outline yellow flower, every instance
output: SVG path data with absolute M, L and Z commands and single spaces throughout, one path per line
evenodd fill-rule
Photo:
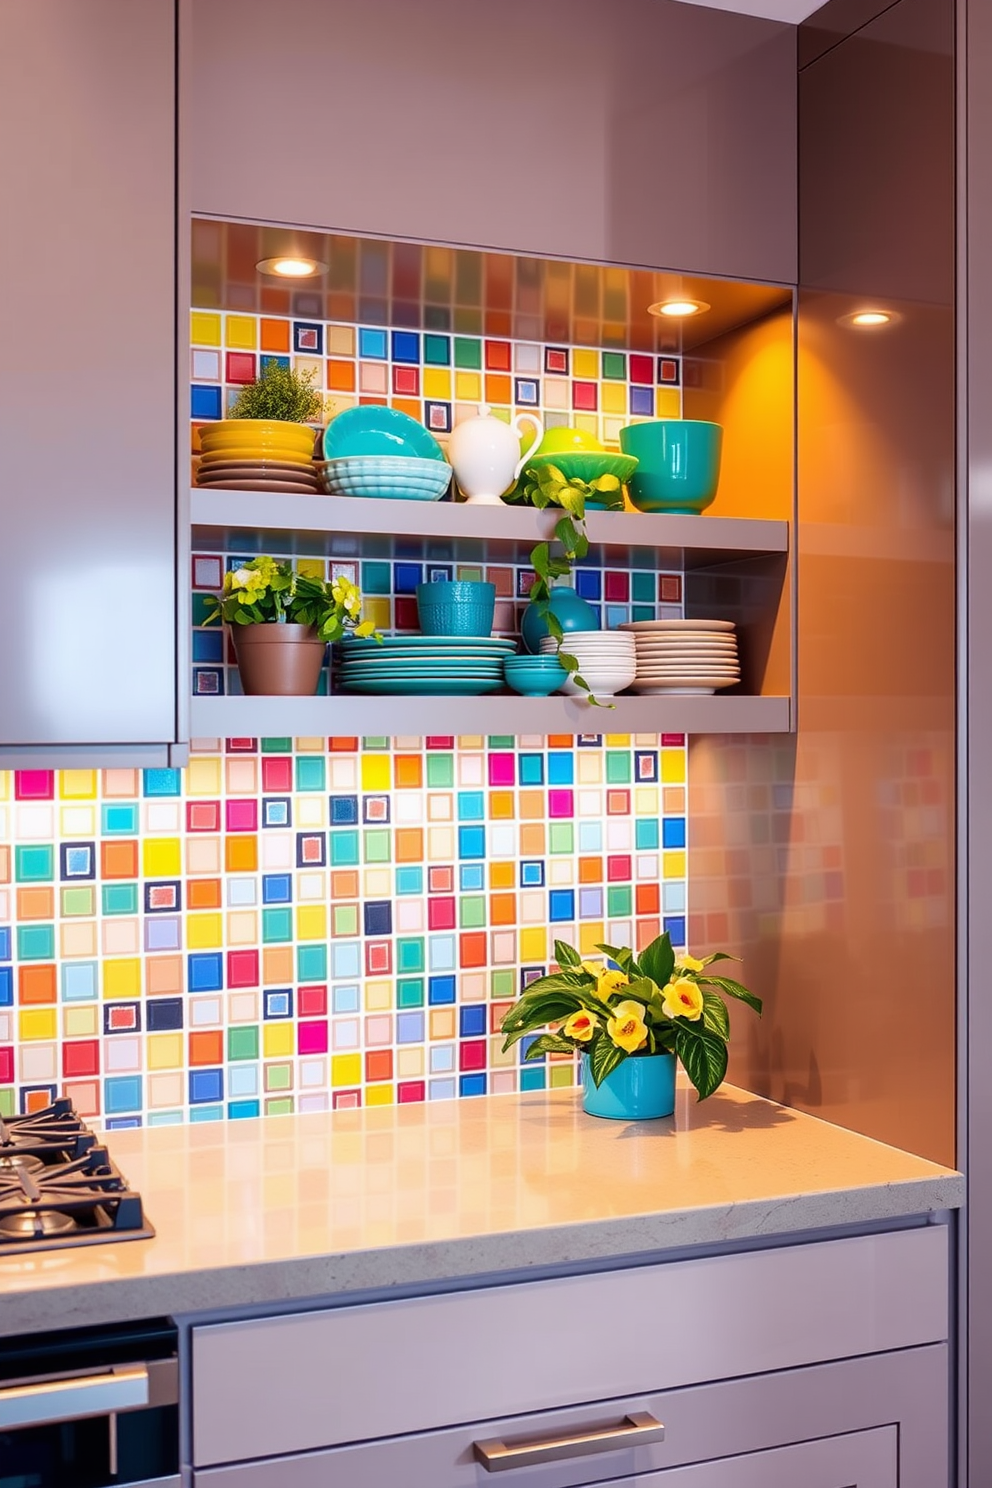
M 597 1030 L 597 1023 L 593 1016 L 585 1010 L 579 1010 L 571 1015 L 566 1021 L 562 1030 L 564 1035 L 582 1042 L 587 1042 L 593 1037 Z
M 371 620 L 366 620 L 356 626 L 354 632 L 356 636 L 364 638 L 372 635 L 375 630 L 375 623 Z
M 679 978 L 668 983 L 663 990 L 664 1003 L 663 1011 L 668 1018 L 684 1017 L 695 1022 L 703 1015 L 703 993 L 695 982 L 686 978 Z
M 629 985 L 629 978 L 623 973 L 617 970 L 602 970 L 598 977 L 597 994 L 603 1001 L 608 1001 L 610 997 Z
M 685 953 L 677 963 L 676 968 L 677 972 L 685 972 L 697 974 L 705 969 L 703 962 Z
M 585 972 L 597 981 L 603 969 L 602 963 L 597 963 L 581 961 L 581 970 Z
M 607 1030 L 610 1037 L 615 1044 L 629 1054 L 635 1052 L 646 1042 L 647 1036 L 643 1005 L 633 1000 L 628 1000 L 618 1004 L 607 1024 Z

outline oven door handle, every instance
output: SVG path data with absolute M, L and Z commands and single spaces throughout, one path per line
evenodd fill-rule
M 150 1404 L 149 1370 L 145 1365 L 124 1367 L 103 1373 L 0 1388 L 0 1430 L 10 1430 L 66 1422 L 83 1418 L 143 1408 Z

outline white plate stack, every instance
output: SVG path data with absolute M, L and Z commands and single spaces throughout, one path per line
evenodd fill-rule
M 615 630 L 567 631 L 561 644 L 560 650 L 575 657 L 579 663 L 579 674 L 588 685 L 591 692 L 597 698 L 611 696 L 629 687 L 634 680 L 637 668 L 635 638 Z M 540 654 L 555 654 L 560 647 L 552 637 L 544 637 L 540 643 Z M 563 683 L 562 692 L 574 695 L 585 695 L 584 689 L 573 680 Z
M 740 670 L 734 622 L 730 621 L 687 619 L 632 622 L 623 623 L 618 629 L 632 634 L 636 644 L 636 677 L 632 684 L 633 690 L 646 695 L 682 694 L 711 694 L 717 689 L 732 686 L 740 681 Z

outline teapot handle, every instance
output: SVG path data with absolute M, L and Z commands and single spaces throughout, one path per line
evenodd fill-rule
M 520 412 L 512 419 L 510 427 L 520 436 L 519 424 L 522 420 L 526 420 L 533 424 L 537 432 L 533 441 L 517 464 L 514 471 L 514 480 L 518 479 L 525 464 L 543 438 L 544 430 L 543 422 L 535 415 L 529 412 Z

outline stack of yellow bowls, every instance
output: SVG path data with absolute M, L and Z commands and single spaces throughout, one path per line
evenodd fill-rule
M 313 461 L 315 431 L 309 425 L 269 420 L 230 419 L 201 426 L 199 431 L 202 454 L 196 474 L 197 484 L 202 487 L 275 492 L 318 493 L 320 489 Z

